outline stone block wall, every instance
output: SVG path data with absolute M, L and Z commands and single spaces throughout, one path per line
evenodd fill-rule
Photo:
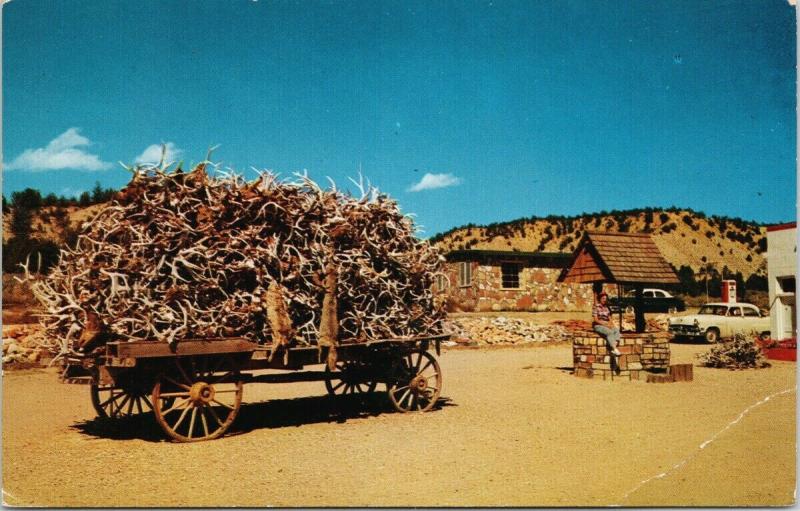
M 533 312 L 552 311 L 591 311 L 593 298 L 591 284 L 565 284 L 556 282 L 562 268 L 526 266 L 520 270 L 520 287 L 516 289 L 507 289 L 502 287 L 502 273 L 500 265 L 488 264 L 480 264 L 476 261 L 470 263 L 472 268 L 472 282 L 470 286 L 462 287 L 458 285 L 458 262 L 450 262 L 446 264 L 447 286 L 442 292 L 446 295 L 450 310 L 457 311 L 529 311 Z
M 574 372 L 576 376 L 589 378 L 598 377 L 605 379 L 619 377 L 630 379 L 644 379 L 643 371 L 664 371 L 668 369 L 670 364 L 670 333 L 661 331 L 638 333 L 623 333 L 617 348 L 622 354 L 617 357 L 612 356 L 604 338 L 592 331 L 574 332 L 573 343 L 573 362 Z

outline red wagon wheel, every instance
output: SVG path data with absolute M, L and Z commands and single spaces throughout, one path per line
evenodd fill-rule
M 441 394 L 442 380 L 441 370 L 436 358 L 427 351 L 415 350 L 394 361 L 391 373 L 391 379 L 387 386 L 387 391 L 389 398 L 395 409 L 401 412 L 418 411 L 424 412 L 430 410 L 435 404 Z
M 92 383 L 90 390 L 92 404 L 99 417 L 103 418 L 120 419 L 147 412 L 152 409 L 152 405 L 148 397 L 148 393 L 146 390 L 133 387 L 116 387 L 113 385 L 107 385 Z
M 368 373 L 369 367 L 361 361 L 337 361 L 336 366 L 336 371 L 332 372 L 326 364 L 325 369 L 326 374 L 325 385 L 328 392 L 331 396 L 354 394 L 368 394 L 373 392 L 377 385 L 377 381 L 365 379 Z M 334 374 L 340 377 L 338 381 L 330 379 Z
M 230 357 L 177 357 L 171 370 L 164 371 L 153 388 L 152 399 L 156 420 L 165 432 L 173 439 L 182 442 L 202 441 L 219 437 L 230 427 L 237 415 L 241 405 L 243 389 L 243 382 L 236 363 Z

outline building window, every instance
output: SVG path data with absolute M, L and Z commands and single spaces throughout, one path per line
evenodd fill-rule
M 470 262 L 459 262 L 459 286 L 464 287 L 471 286 L 472 282 L 472 270 Z
M 446 290 L 448 288 L 449 282 L 446 276 L 441 274 L 437 274 L 439 275 L 436 275 L 436 287 L 437 291 L 442 292 Z
M 779 293 L 795 293 L 796 284 L 795 277 L 791 276 L 792 277 L 780 277 L 777 279 L 779 288 Z
M 521 265 L 518 263 L 501 263 L 502 281 L 502 287 L 508 289 L 516 289 L 520 287 L 520 279 Z

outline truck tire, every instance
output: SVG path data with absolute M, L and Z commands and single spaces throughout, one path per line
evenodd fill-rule
M 713 344 L 719 341 L 720 332 L 716 327 L 711 327 L 706 330 L 705 335 L 705 339 L 709 344 Z

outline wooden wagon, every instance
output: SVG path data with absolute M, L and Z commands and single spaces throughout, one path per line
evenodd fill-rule
M 337 346 L 336 370 L 330 370 L 326 363 L 324 370 L 302 371 L 306 366 L 323 364 L 327 357 L 328 347 L 301 346 L 282 349 L 273 354 L 271 348 L 243 338 L 184 339 L 172 346 L 160 341 L 109 342 L 102 349 L 86 355 L 74 355 L 65 359 L 62 380 L 67 383 L 89 383 L 92 403 L 98 415 L 103 418 L 120 419 L 152 410 L 157 422 L 168 436 L 180 443 L 218 438 L 230 427 L 240 410 L 244 383 L 278 383 L 308 381 L 323 381 L 329 395 L 364 394 L 374 392 L 379 384 L 385 384 L 390 403 L 400 412 L 427 411 L 434 406 L 441 393 L 442 375 L 439 364 L 431 349 L 439 355 L 441 341 L 448 339 L 448 334 L 399 339 L 385 339 Z M 272 374 L 252 374 L 260 369 L 283 369 L 291 372 Z

